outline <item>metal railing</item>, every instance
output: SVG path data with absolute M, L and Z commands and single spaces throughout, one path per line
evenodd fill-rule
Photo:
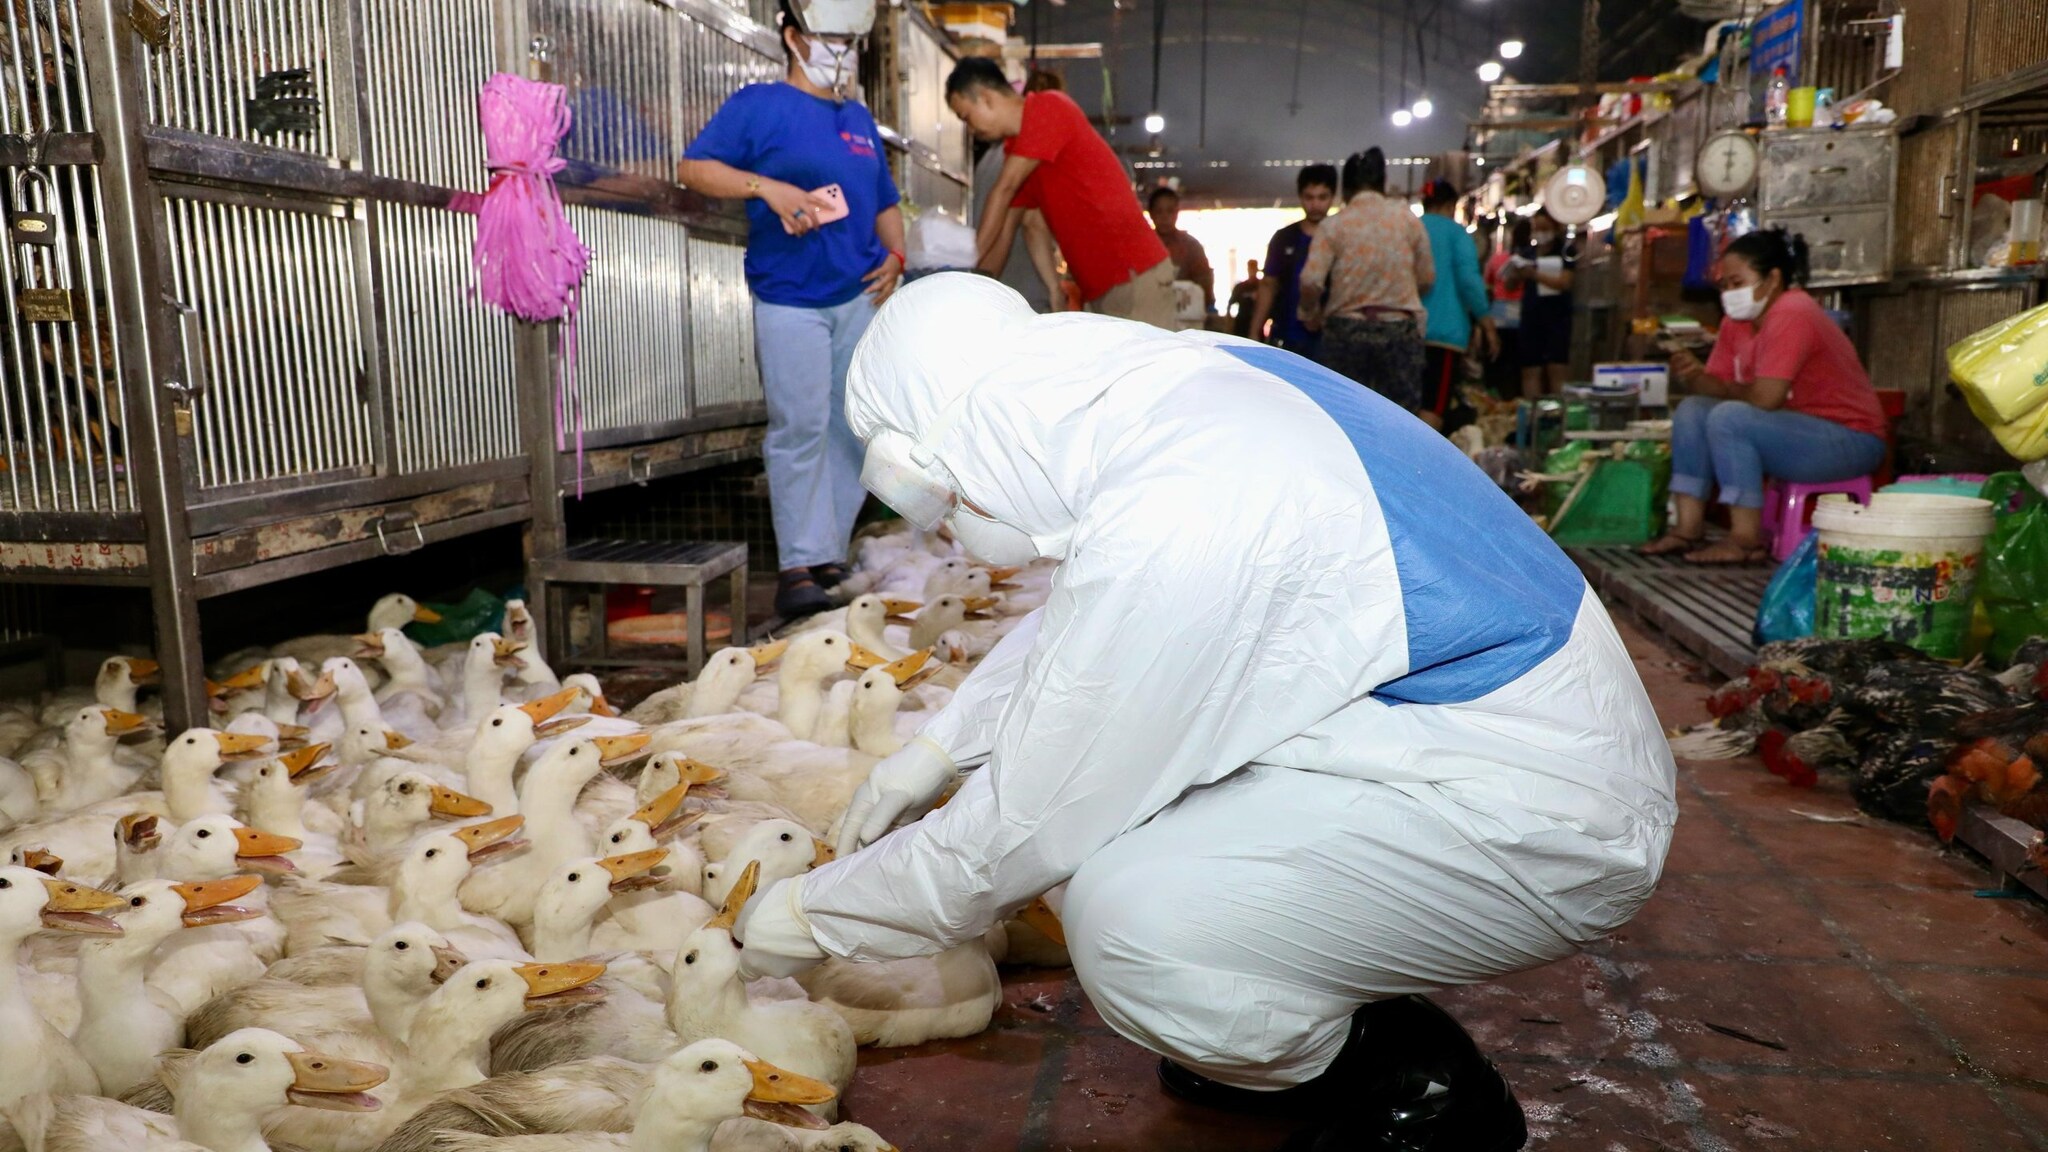
M 334 22 L 346 16 L 330 8 L 329 0 L 171 0 L 170 42 L 150 56 L 149 117 L 155 125 L 328 157 L 344 157 L 337 143 L 348 135 L 335 130 L 350 112 L 347 104 L 337 107 L 337 94 L 348 95 L 349 86 L 335 83 L 333 45 L 347 38 L 333 35 Z
M 361 0 L 365 64 L 360 92 L 367 116 L 368 169 L 374 173 L 421 184 L 480 192 L 487 181 L 483 141 L 473 116 L 479 90 L 497 68 L 496 0 L 432 0 L 433 19 L 423 19 L 419 0 Z

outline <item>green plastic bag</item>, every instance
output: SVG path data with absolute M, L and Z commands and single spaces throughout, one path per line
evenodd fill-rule
M 441 620 L 434 623 L 411 623 L 404 628 L 407 636 L 422 647 L 437 647 L 442 645 L 464 643 L 482 632 L 497 629 L 503 620 L 506 601 L 478 586 L 472 589 L 462 601 L 456 604 L 429 603 L 425 606 L 441 615 Z
M 1545 455 L 1542 471 L 1548 475 L 1569 475 L 1577 472 L 1585 455 L 1592 446 L 1591 441 L 1575 440 L 1567 442 Z M 1554 517 L 1576 481 L 1554 481 L 1545 484 L 1545 512 L 1547 516 Z
M 2015 647 L 2032 636 L 2048 635 L 2048 502 L 2017 472 L 1995 474 L 1986 481 L 1981 495 L 1992 502 L 1997 520 L 1984 548 L 1978 596 L 1993 627 L 1989 651 L 1999 661 L 2009 660 Z

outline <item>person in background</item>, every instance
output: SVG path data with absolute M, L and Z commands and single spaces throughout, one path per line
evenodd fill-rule
M 1320 338 L 1303 324 L 1299 314 L 1301 272 L 1310 244 L 1333 204 L 1337 193 L 1338 173 L 1334 164 L 1311 164 L 1301 169 L 1297 177 L 1297 193 L 1304 214 L 1303 219 L 1277 230 L 1269 241 L 1257 303 L 1253 310 L 1249 336 L 1314 359 Z
M 1180 208 L 1180 194 L 1169 186 L 1159 186 L 1152 191 L 1147 202 L 1147 210 L 1157 235 L 1169 254 L 1174 266 L 1175 279 L 1195 283 L 1203 290 L 1204 312 L 1215 313 L 1215 275 L 1204 249 L 1197 239 L 1176 227 Z
M 1246 279 L 1233 286 L 1229 299 L 1229 315 L 1232 321 L 1232 332 L 1237 335 L 1247 337 L 1251 336 L 1250 323 L 1260 284 L 1260 266 L 1258 260 L 1249 260 L 1246 269 Z
M 978 226 L 979 270 L 994 277 L 1006 268 L 1023 210 L 1041 209 L 1088 310 L 1171 328 L 1176 317 L 1173 262 L 1140 211 L 1132 184 L 1120 163 L 1077 104 L 1061 91 L 1017 93 L 992 59 L 963 58 L 946 80 L 947 103 L 980 140 L 1005 142 L 1006 156 Z
M 1421 297 L 1434 285 L 1435 269 L 1429 239 L 1421 221 L 1402 203 L 1385 196 L 1385 157 L 1375 146 L 1346 159 L 1343 175 L 1345 210 L 1318 228 L 1302 269 L 1300 315 L 1307 329 L 1322 332 L 1321 363 L 1413 413 L 1424 407 L 1420 386 L 1424 359 Z
M 1707 364 L 1682 350 L 1671 357 L 1672 373 L 1696 394 L 1682 400 L 1673 416 L 1671 489 L 1678 517 L 1670 532 L 1640 550 L 1649 555 L 1683 552 L 1687 560 L 1703 564 L 1756 563 L 1769 558 L 1760 523 L 1766 476 L 1807 484 L 1845 480 L 1873 472 L 1884 460 L 1887 423 L 1874 389 L 1848 337 L 1802 287 L 1808 268 L 1804 241 L 1774 230 L 1747 234 L 1726 247 L 1718 269 L 1725 320 Z M 1718 486 L 1718 500 L 1729 507 L 1730 536 L 1705 548 L 1705 505 Z
M 1499 246 L 1486 258 L 1485 285 L 1491 297 L 1490 309 L 1496 338 L 1496 354 L 1488 366 L 1488 385 L 1495 395 L 1504 399 L 1521 395 L 1519 331 L 1524 287 L 1519 281 L 1510 283 L 1504 272 L 1514 253 L 1531 244 L 1529 221 L 1522 217 L 1513 217 L 1508 244 Z
M 1023 295 L 1037 313 L 1065 310 L 1065 293 L 1060 282 L 1057 249 L 1042 212 L 1032 209 L 1023 211 L 1009 257 L 999 279 Z M 978 219 L 985 218 L 988 198 L 998 180 L 1006 155 L 1005 145 L 1000 141 L 988 144 L 974 169 L 972 190 Z M 1026 91 L 1064 91 L 1064 80 L 1056 73 L 1034 70 L 1026 82 Z
M 1523 396 L 1531 399 L 1562 390 L 1568 371 L 1573 319 L 1573 286 L 1576 252 L 1565 245 L 1561 226 L 1545 211 L 1540 211 L 1530 220 L 1530 244 L 1517 249 L 1507 265 L 1506 282 L 1522 288 L 1520 342 Z
M 1466 352 L 1476 337 L 1480 358 L 1489 360 L 1497 354 L 1497 341 L 1474 240 L 1453 217 L 1460 193 L 1447 180 L 1432 180 L 1423 191 L 1423 224 L 1434 260 L 1434 286 L 1426 297 L 1425 364 L 1422 387 L 1424 421 L 1441 428 L 1451 408 Z
M 769 422 L 763 445 L 780 570 L 775 612 L 787 620 L 829 609 L 827 590 L 844 580 L 848 544 L 866 494 L 859 480 L 863 450 L 846 425 L 843 406 L 846 374 L 855 346 L 903 274 L 904 220 L 875 122 L 867 109 L 847 96 L 857 79 L 856 39 L 872 25 L 873 7 L 867 6 L 865 21 L 844 19 L 845 6 L 818 10 L 818 27 L 807 26 L 790 0 L 783 0 L 778 24 L 789 63 L 783 81 L 748 85 L 729 97 L 686 150 L 677 170 L 677 181 L 709 196 L 747 201 L 749 232 L 745 263 Z M 846 215 L 823 223 L 839 206 L 822 192 L 838 188 Z

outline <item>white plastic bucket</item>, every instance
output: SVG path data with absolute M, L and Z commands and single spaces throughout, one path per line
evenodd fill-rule
M 1970 630 L 1974 593 L 1984 541 L 1993 527 L 1992 504 L 1982 499 L 1880 491 L 1866 507 L 1838 494 L 1817 500 L 1812 523 L 1819 533 L 1815 634 L 1835 638 L 1891 638 L 1945 659 L 1960 659 Z

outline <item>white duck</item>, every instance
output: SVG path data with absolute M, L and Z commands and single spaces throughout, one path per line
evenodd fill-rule
M 601 858 L 583 856 L 564 862 L 544 881 L 536 898 L 531 933 L 533 958 L 544 961 L 571 960 L 592 954 L 595 921 L 616 893 L 649 890 L 663 880 L 656 872 L 668 857 L 668 851 L 659 847 Z M 712 916 L 711 908 L 693 897 L 686 897 L 704 908 L 700 924 Z M 636 947 L 631 943 L 605 950 Z
M 356 659 L 375 659 L 384 669 L 387 679 L 372 695 L 387 715 L 416 711 L 436 722 L 447 704 L 438 675 L 427 662 L 416 645 L 398 628 L 386 628 L 357 636 Z
M 607 930 L 621 932 L 621 939 L 660 939 L 649 934 L 662 932 L 674 920 L 661 906 L 671 892 L 696 896 L 701 893 L 703 860 L 700 848 L 688 840 L 672 839 L 704 816 L 702 810 L 686 810 L 683 806 L 691 785 L 687 780 L 616 823 L 601 833 L 599 850 L 614 855 L 643 851 L 668 846 L 667 877 L 657 889 L 617 895 L 599 924 L 600 941 Z M 629 945 L 644 950 L 672 953 L 680 937 L 664 943 Z M 624 944 L 607 944 L 603 947 L 629 947 Z
M 312 986 L 270 976 L 217 997 L 184 1020 L 188 1045 L 202 1048 L 239 1027 L 266 1027 L 292 1035 L 377 1032 L 402 1044 L 409 1040 L 413 1018 L 429 994 L 469 961 L 440 934 L 422 923 L 410 921 L 392 926 L 365 948 L 358 948 L 360 975 L 356 981 Z
M 307 789 L 332 775 L 340 765 L 325 758 L 330 746 L 318 743 L 282 755 L 261 765 L 240 796 L 244 821 L 255 829 L 301 841 L 301 847 L 289 855 L 300 874 L 317 879 L 329 875 L 347 861 L 339 839 L 345 825 L 330 807 L 307 800 Z M 317 831 L 307 828 L 309 815 L 319 826 Z
M 288 657 L 309 668 L 321 667 L 327 660 L 349 654 L 356 646 L 352 635 L 315 634 L 284 641 L 265 652 L 256 652 L 255 658 Z M 413 598 L 402 593 L 392 593 L 377 600 L 369 610 L 362 632 L 373 633 L 388 628 L 402 628 L 410 623 L 438 623 L 442 619 L 439 614 L 421 605 Z M 237 668 L 249 660 L 230 657 Z
M 726 855 L 704 866 L 703 896 L 707 901 L 724 902 L 739 877 L 751 865 L 756 866 L 757 880 L 764 885 L 802 874 L 835 858 L 834 848 L 798 823 L 785 819 L 768 819 L 756 823 L 741 835 Z
M 482 801 L 436 783 L 428 775 L 406 769 L 389 775 L 372 795 L 359 804 L 355 829 L 350 832 L 348 850 L 352 860 L 380 877 L 392 869 L 421 826 L 435 819 L 461 820 L 493 815 L 491 807 Z
M 743 1117 L 803 1129 L 828 1127 L 801 1106 L 823 1106 L 836 1098 L 833 1086 L 755 1058 L 746 1048 L 727 1040 L 711 1037 L 683 1047 L 654 1068 L 630 1132 L 575 1132 L 507 1137 L 455 1132 L 443 1134 L 436 1145 L 451 1152 L 732 1152 L 762 1146 L 746 1141 L 750 1124 L 729 1124 Z M 548 1095 L 548 1077 L 543 1073 L 523 1075 L 520 1084 L 529 1116 L 541 1113 L 530 1097 Z
M 43 816 L 59 816 L 122 795 L 134 789 L 149 765 L 119 754 L 122 738 L 148 731 L 148 720 L 140 714 L 94 705 L 79 709 L 65 724 L 61 747 L 27 753 L 20 763 L 35 777 Z
M 36 782 L 31 773 L 14 760 L 0 758 L 0 832 L 5 832 L 20 824 L 35 820 L 40 812 L 40 800 Z
M 575 689 L 565 689 L 520 705 L 498 704 L 483 714 L 476 726 L 464 763 L 466 792 L 490 804 L 494 813 L 505 815 L 520 811 L 514 779 L 520 758 L 540 740 L 555 737 L 586 724 L 587 717 L 559 715 L 577 695 Z
M 712 654 L 695 681 L 678 684 L 651 695 L 627 713 L 628 718 L 649 726 L 681 720 L 726 714 L 736 710 L 742 694 L 759 674 L 753 650 L 739 647 L 729 647 Z
M 461 907 L 456 894 L 475 866 L 519 851 L 527 843 L 517 837 L 524 819 L 516 815 L 418 836 L 407 846 L 390 887 L 294 881 L 280 887 L 274 909 L 289 931 L 287 950 L 295 955 L 335 942 L 366 942 L 399 922 L 420 922 L 445 936 L 456 949 L 473 958 L 502 957 L 524 959 L 527 955 L 516 934 L 502 922 L 467 912 Z
M 515 643 L 513 680 L 524 688 L 524 694 L 534 696 L 550 694 L 560 689 L 562 683 L 539 652 L 537 629 L 534 619 L 522 600 L 507 600 L 505 611 L 506 638 Z
M 43 1097 L 22 1102 L 6 1112 L 34 1152 L 254 1152 L 271 1152 L 263 1131 L 265 1118 L 288 1104 L 340 1113 L 375 1111 L 379 1102 L 367 1093 L 385 1081 L 385 1068 L 310 1051 L 285 1036 L 262 1029 L 246 1029 L 227 1035 L 183 1066 L 173 1091 L 175 1103 L 172 1115 L 148 1111 L 94 1096 Z
M 101 914 L 124 904 L 119 896 L 15 866 L 0 866 L 0 1034 L 8 1038 L 0 1047 L 0 1113 L 9 1113 L 23 1098 L 42 1093 L 98 1093 L 97 1075 L 71 1041 L 43 1018 L 25 992 L 19 956 L 23 942 L 43 928 L 99 935 L 119 935 L 121 926 Z
M 935 647 L 940 637 L 947 632 L 960 631 L 969 637 L 970 646 L 979 643 L 981 648 L 974 655 L 983 655 L 993 641 L 981 642 L 976 635 L 976 631 L 966 627 L 968 620 L 984 621 L 998 602 L 993 597 L 968 597 L 947 593 L 930 599 L 914 621 L 909 638 L 912 650 Z
M 102 1092 L 115 1097 L 155 1075 L 158 1055 L 183 1045 L 185 1007 L 146 983 L 147 969 L 159 947 L 186 929 L 250 921 L 262 913 L 231 903 L 262 885 L 260 876 L 242 876 L 224 880 L 190 883 L 154 879 L 130 886 L 120 894 L 126 903 L 117 916 L 122 934 L 85 940 L 80 950 L 78 970 L 80 1018 L 72 1039 L 81 1055 L 93 1066 Z
M 730 1039 L 776 1064 L 825 1082 L 841 1092 L 852 1079 L 856 1062 L 856 1043 L 850 1026 L 832 1009 L 801 1000 L 753 1001 L 739 973 L 739 948 L 730 931 L 744 902 L 752 896 L 760 867 L 751 864 L 730 888 L 719 914 L 687 938 L 672 966 L 672 983 L 667 1009 L 668 1024 L 686 1044 L 715 1036 Z M 828 1120 L 836 1116 L 836 1103 L 813 1108 Z
M 773 686 L 774 715 L 795 739 L 809 739 L 825 703 L 825 680 L 847 669 L 862 670 L 884 661 L 857 646 L 842 632 L 822 628 L 755 649 L 756 665 L 780 662 Z M 751 689 L 742 695 L 742 706 L 765 713 L 768 694 Z
M 152 659 L 116 655 L 103 661 L 96 673 L 91 689 L 65 689 L 54 693 L 46 700 L 38 718 L 42 727 L 54 729 L 62 726 L 81 707 L 96 706 L 124 712 L 146 714 L 138 702 L 139 689 L 161 683 L 161 667 Z
M 469 910 L 502 919 L 516 927 L 531 924 L 534 899 L 540 883 L 567 859 L 594 854 L 595 836 L 577 816 L 574 806 L 584 787 L 610 762 L 626 762 L 648 745 L 646 733 L 627 736 L 560 741 L 545 751 L 529 769 L 519 789 L 519 810 L 526 820 L 526 833 L 531 845 L 526 853 L 495 868 L 474 874 L 462 885 L 462 903 Z
M 899 635 L 907 637 L 910 614 L 923 608 L 922 602 L 870 593 L 858 597 L 849 603 L 846 613 L 845 630 L 851 640 L 889 660 L 899 659 L 909 654 L 905 648 L 889 639 L 886 633 L 888 625 L 906 625 Z

